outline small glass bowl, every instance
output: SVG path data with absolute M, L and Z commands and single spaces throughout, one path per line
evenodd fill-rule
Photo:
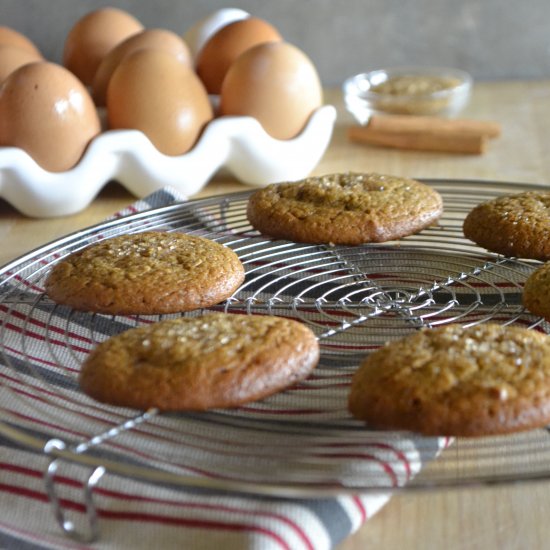
M 459 69 L 431 67 L 397 67 L 399 68 L 381 69 L 355 75 L 345 80 L 342 89 L 346 107 L 361 124 L 365 124 L 372 114 L 394 114 L 456 116 L 469 102 L 473 80 L 469 74 Z

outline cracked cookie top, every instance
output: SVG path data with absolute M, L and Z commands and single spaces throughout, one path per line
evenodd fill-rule
M 466 327 L 456 324 L 418 331 L 405 338 L 391 342 L 367 356 L 353 377 L 349 400 L 349 409 L 354 416 L 367 422 L 369 427 L 396 430 L 410 430 L 427 435 L 476 436 L 513 432 L 543 426 L 550 422 L 550 343 L 546 334 L 520 326 L 507 326 L 493 323 Z
M 244 269 L 237 255 L 230 249 L 220 244 L 201 237 L 172 232 L 149 231 L 140 233 L 122 235 L 93 244 L 70 255 L 54 265 L 46 280 L 45 288 L 48 295 L 55 302 L 79 310 L 120 315 L 173 313 L 211 306 L 228 298 L 244 281 Z
M 427 185 L 412 179 L 369 173 L 355 173 L 349 172 L 308 178 L 295 182 L 272 184 L 252 194 L 248 202 L 247 215 L 252 226 L 262 233 L 277 238 L 282 238 L 300 242 L 353 245 L 372 242 L 385 242 L 415 233 L 436 222 L 442 213 L 443 205 L 441 197 L 436 190 Z
M 463 228 L 464 235 L 477 244 L 489 250 L 503 255 L 534 259 L 545 261 L 550 259 L 550 192 L 544 191 L 529 191 L 512 195 L 506 195 L 481 203 L 471 210 L 464 221 Z
M 284 389 L 307 377 L 319 361 L 319 347 L 313 332 L 299 321 L 273 316 L 211 313 L 200 316 L 170 319 L 128 330 L 104 341 L 93 350 L 84 363 L 80 374 L 79 383 L 84 392 L 97 400 L 115 405 L 141 409 L 155 407 L 161 410 L 204 410 L 214 408 L 235 407 L 267 396 Z

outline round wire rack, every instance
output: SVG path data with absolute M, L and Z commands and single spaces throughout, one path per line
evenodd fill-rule
M 364 356 L 389 340 L 399 338 L 421 327 L 433 327 L 453 322 L 471 325 L 490 321 L 518 325 L 548 332 L 547 322 L 523 309 L 520 298 L 525 279 L 539 263 L 491 254 L 464 238 L 462 228 L 463 217 L 479 202 L 503 194 L 529 190 L 535 186 L 482 181 L 424 180 L 442 193 L 445 211 L 438 225 L 398 241 L 352 247 L 302 244 L 265 238 L 252 229 L 246 219 L 247 192 L 180 203 L 109 221 L 66 237 L 23 256 L 0 270 L 0 434 L 50 457 L 49 480 L 62 460 L 94 470 L 90 485 L 105 471 L 159 483 L 283 496 L 305 497 L 409 488 L 422 489 L 550 478 L 550 436 L 545 428 L 499 437 L 467 438 L 422 437 L 412 433 L 374 431 L 348 415 L 347 398 L 350 378 Z M 270 314 L 294 318 L 306 323 L 316 334 L 322 350 L 319 368 L 305 381 L 270 398 L 235 409 L 196 413 L 160 414 L 157 410 L 141 411 L 113 407 L 96 402 L 80 392 L 77 381 L 80 364 L 96 343 L 133 326 L 154 322 L 159 316 L 112 316 L 82 313 L 54 304 L 43 292 L 45 278 L 51 266 L 69 253 L 102 239 L 120 234 L 154 229 L 185 232 L 207 237 L 232 248 L 240 256 L 247 272 L 245 283 L 228 301 L 210 309 L 241 314 Z

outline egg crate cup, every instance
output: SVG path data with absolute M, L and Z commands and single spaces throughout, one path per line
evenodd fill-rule
M 292 139 L 285 140 L 275 139 L 266 132 L 256 118 L 243 116 L 225 116 L 216 118 L 207 124 L 198 141 L 189 152 L 176 156 L 162 154 L 140 130 L 106 130 L 91 141 L 77 165 L 71 169 L 63 172 L 50 172 L 41 167 L 22 149 L 14 147 L 0 147 L 0 196 L 25 215 L 32 217 L 53 217 L 74 214 L 88 206 L 103 187 L 111 180 L 116 180 L 136 197 L 143 197 L 165 187 L 172 187 L 188 198 L 198 193 L 219 170 L 226 169 L 242 182 L 255 186 L 262 186 L 273 182 L 298 180 L 309 175 L 322 157 L 330 141 L 336 117 L 336 109 L 331 105 L 324 105 L 313 112 L 301 133 Z
M 422 328 L 456 323 L 469 326 L 491 321 L 549 332 L 550 325 L 521 306 L 522 284 L 539 263 L 490 254 L 463 237 L 463 217 L 479 202 L 503 194 L 539 188 L 533 186 L 482 181 L 423 180 L 441 192 L 445 211 L 438 225 L 399 241 L 350 247 L 301 244 L 263 237 L 250 226 L 245 215 L 249 192 L 178 203 L 109 221 L 65 237 L 29 253 L 0 269 L 0 434 L 47 457 L 45 483 L 61 526 L 67 526 L 56 490 L 55 474 L 61 468 L 76 468 L 85 475 L 83 484 L 89 515 L 93 517 L 93 489 L 105 472 L 171 486 L 299 498 L 465 486 L 550 478 L 550 436 L 545 428 L 511 435 L 475 438 L 424 437 L 407 432 L 373 431 L 346 411 L 350 378 L 365 355 L 387 342 Z M 108 237 L 148 230 L 179 231 L 206 237 L 234 249 L 246 267 L 246 280 L 229 300 L 209 310 L 248 315 L 267 314 L 297 319 L 313 329 L 321 348 L 320 365 L 307 380 L 269 398 L 234 409 L 162 414 L 157 410 L 138 411 L 99 403 L 81 393 L 77 381 L 80 365 L 94 345 L 113 334 L 169 316 L 112 316 L 79 312 L 53 303 L 44 293 L 44 281 L 52 265 L 80 248 Z

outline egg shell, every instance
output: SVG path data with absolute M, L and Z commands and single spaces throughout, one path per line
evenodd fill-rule
M 297 136 L 303 129 L 312 113 L 323 104 L 322 86 L 316 69 L 308 56 L 292 44 L 285 42 L 274 42 L 259 45 L 246 51 L 232 64 L 223 83 L 220 99 L 219 115 L 250 116 L 258 120 L 268 134 L 278 139 L 285 140 Z
M 211 36 L 198 55 L 196 66 L 196 71 L 203 82 L 208 92 L 212 94 L 219 94 L 225 74 L 233 62 L 245 51 L 259 44 L 283 40 L 279 31 L 268 22 L 254 17 L 250 17 L 227 24 Z
M 109 129 L 136 129 L 142 131 L 159 151 L 167 155 L 177 156 L 184 153 L 193 147 L 204 127 L 213 117 L 213 110 L 206 91 L 193 69 L 179 62 L 173 55 L 159 50 L 141 49 L 123 59 L 112 75 L 107 90 L 107 117 Z
M 0 44 L 0 84 L 13 72 L 18 68 L 26 64 L 43 60 L 42 56 L 38 53 L 23 49 L 18 47 Z
M 20 48 L 34 54 L 38 58 L 43 58 L 43 57 L 37 46 L 27 37 L 23 34 L 7 26 L 0 26 L 0 45 L 12 46 Z
M 27 152 L 37 164 L 49 171 L 56 172 L 66 171 L 78 163 L 90 141 L 100 133 L 100 121 L 95 107 L 88 91 L 76 76 L 60 65 L 43 61 L 26 64 L 10 74 L 0 90 L 0 145 L 18 147 Z
M 192 65 L 191 54 L 187 45 L 182 38 L 175 33 L 165 29 L 147 29 L 131 36 L 126 39 L 113 48 L 104 58 L 100 64 L 93 79 L 92 92 L 92 96 L 97 106 L 104 106 L 105 104 L 107 85 L 114 71 L 120 62 L 128 55 L 138 50 L 147 48 L 165 51 L 174 55 L 180 62 L 190 66 Z
M 248 12 L 238 8 L 222 8 L 212 13 L 196 22 L 185 32 L 183 37 L 190 49 L 193 60 L 196 61 L 197 56 L 209 38 L 224 26 L 235 21 L 244 19 L 251 16 Z
M 119 43 L 132 35 L 144 29 L 142 23 L 126 11 L 112 7 L 106 7 L 88 13 L 78 20 L 70 30 L 65 40 L 63 52 L 63 65 L 71 71 L 87 85 L 91 85 L 96 71 L 101 61 L 108 52 Z

